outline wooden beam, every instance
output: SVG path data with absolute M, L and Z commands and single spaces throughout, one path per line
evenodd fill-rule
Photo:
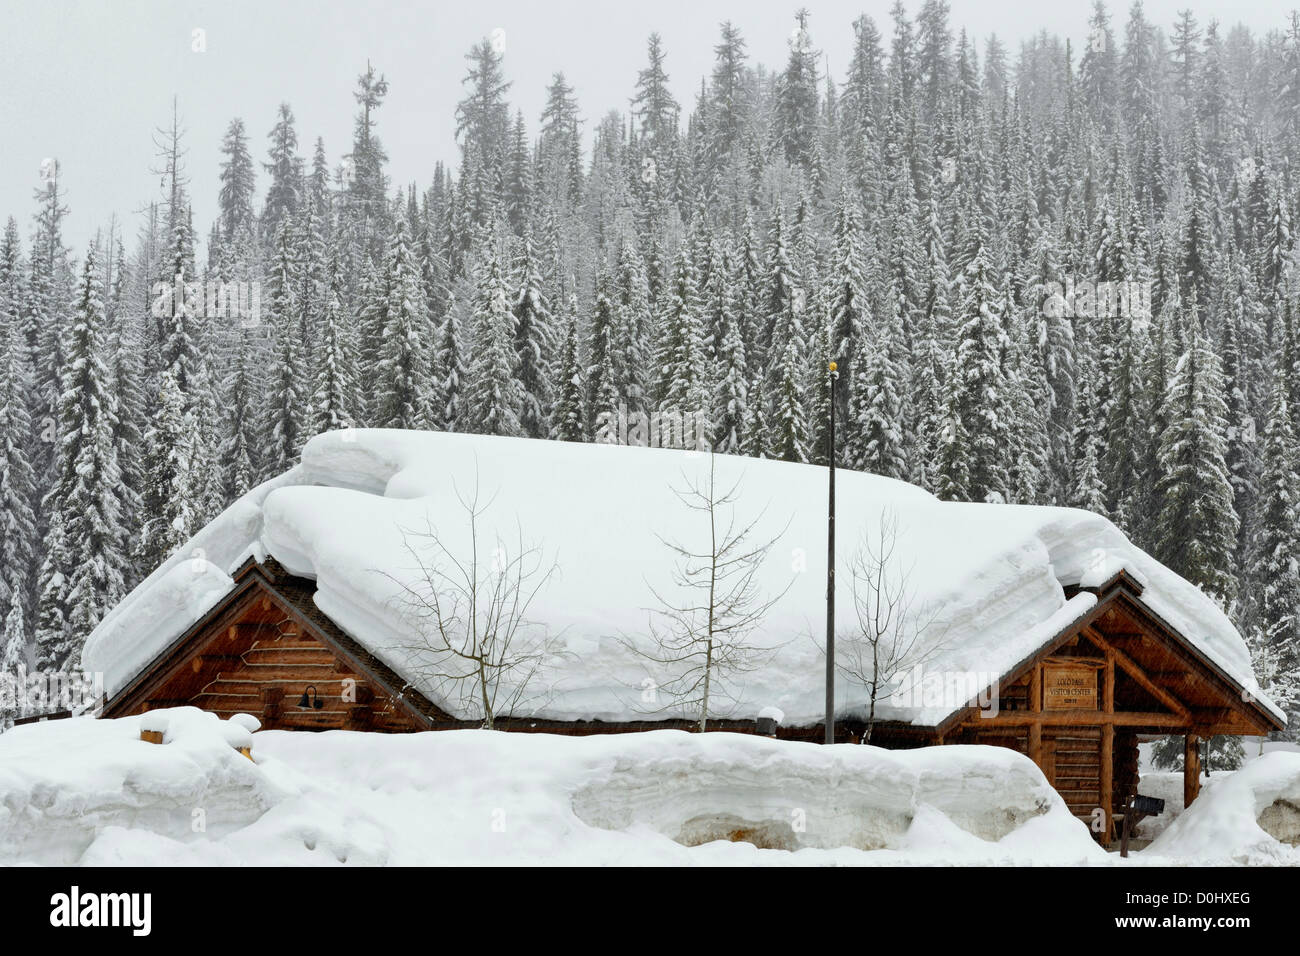
M 1042 673 L 1041 664 L 1036 664 L 1032 669 L 1029 676 L 1029 687 L 1028 696 L 1030 714 L 1041 715 L 1042 695 Z M 1029 725 L 1027 750 L 1029 757 L 1043 770 L 1042 751 L 1042 725 L 1041 720 L 1036 720 Z
M 1122 651 L 1114 646 L 1094 629 L 1086 626 L 1085 633 L 1112 657 L 1111 668 L 1116 662 L 1136 682 L 1161 703 L 1184 718 L 1190 718 L 1190 712 L 1186 706 L 1166 691 L 1152 682 L 1138 665 Z
M 1267 733 L 1266 725 L 1259 722 L 1256 717 L 1263 716 L 1273 729 L 1283 729 L 1279 723 L 1259 706 L 1247 707 L 1241 699 L 1239 685 L 1188 640 L 1160 619 L 1153 611 L 1138 600 L 1132 600 L 1137 609 L 1131 616 L 1133 623 L 1141 629 L 1144 636 L 1174 650 L 1173 659 L 1186 668 L 1185 677 L 1196 683 L 1213 688 L 1217 696 L 1221 696 L 1246 720 L 1256 728 L 1255 733 Z
M 1200 760 L 1200 753 L 1199 748 L 1200 738 L 1193 734 L 1186 734 L 1184 744 L 1184 810 L 1196 799 L 1199 792 Z
M 1026 711 L 1000 713 L 996 716 L 979 718 L 977 726 L 1031 726 L 1036 723 L 1049 727 L 1072 726 L 1099 728 L 1104 726 L 1170 728 L 1179 733 L 1190 723 L 1187 719 L 1175 714 L 1129 712 L 1106 714 L 1099 710 L 1063 710 L 1036 714 Z
M 1113 808 L 1114 726 L 1113 722 L 1103 726 L 1102 730 L 1100 766 L 1100 802 L 1104 815 L 1104 842 L 1108 844 L 1112 838 L 1113 830 Z M 1116 650 L 1106 647 L 1106 659 L 1103 674 L 1103 712 L 1113 717 L 1114 713 L 1114 695 Z

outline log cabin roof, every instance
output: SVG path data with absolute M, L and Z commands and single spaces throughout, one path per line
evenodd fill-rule
M 762 707 L 780 708 L 790 726 L 815 726 L 822 718 L 824 655 L 807 634 L 818 632 L 825 594 L 825 568 L 812 545 L 825 535 L 825 471 L 812 466 L 643 448 L 585 445 L 471 435 L 362 430 L 316 436 L 308 443 L 300 466 L 249 493 L 199 533 L 107 615 L 87 641 L 82 662 L 115 696 L 237 585 L 232 576 L 250 554 L 279 564 L 308 585 L 300 585 L 303 616 L 321 612 L 344 634 L 408 679 L 433 662 L 403 663 L 424 650 L 397 579 L 410 572 L 409 528 L 431 527 L 458 553 L 470 553 L 460 492 L 479 486 L 494 504 L 478 525 L 484 537 L 513 540 L 518 530 L 556 556 L 559 570 L 533 615 L 564 647 L 548 677 L 549 698 L 533 717 L 564 722 L 635 720 L 643 680 L 661 680 L 633 645 L 647 643 L 647 590 L 671 573 L 672 557 L 663 555 L 664 539 L 688 540 L 699 531 L 673 489 L 716 468 L 720 483 L 744 482 L 743 520 L 757 510 L 756 538 L 785 535 L 754 581 L 766 593 L 780 595 L 752 637 L 773 652 L 769 664 L 745 673 L 735 716 L 751 719 Z M 1252 693 L 1258 691 L 1246 644 L 1219 607 L 1199 590 L 1134 546 L 1105 518 L 1072 509 L 942 502 L 918 488 L 869 474 L 843 472 L 837 498 L 846 564 L 855 538 L 889 512 L 898 518 L 900 563 L 912 568 L 917 604 L 940 609 L 942 626 L 925 638 L 943 646 L 926 663 L 938 670 L 1005 676 L 1050 643 L 1123 582 L 1154 618 L 1198 652 L 1197 659 Z M 963 699 L 941 707 L 897 708 L 878 717 L 935 728 L 966 707 Z M 836 697 L 844 718 L 865 712 L 865 691 L 845 682 Z M 841 574 L 840 631 L 852 630 L 851 576 Z M 461 705 L 439 699 L 437 687 L 420 685 L 424 697 L 450 711 Z
M 316 589 L 314 581 L 291 574 L 271 557 L 261 563 L 250 557 L 233 574 L 235 586 L 198 620 L 193 623 L 129 683 L 104 703 L 103 714 L 110 717 L 132 712 L 151 702 L 173 705 L 192 703 L 190 698 L 155 698 L 156 694 L 178 670 L 199 660 L 213 633 L 241 618 L 247 605 L 258 595 L 275 604 L 284 617 L 292 620 L 335 653 L 343 661 L 374 684 L 420 725 L 428 726 L 451 718 L 381 660 L 322 614 L 311 599 Z
M 1069 598 L 1081 593 L 1096 594 L 1097 602 L 1081 616 L 1063 627 L 1047 641 L 998 678 L 997 684 L 980 687 L 981 697 L 987 700 L 1002 687 L 1024 681 L 1031 670 L 1065 646 L 1081 638 L 1118 657 L 1150 690 L 1152 696 L 1171 705 L 1166 709 L 1188 715 L 1179 725 L 1202 736 L 1217 734 L 1262 734 L 1284 729 L 1286 722 L 1142 601 L 1142 584 L 1122 569 L 1097 586 L 1068 585 L 1064 589 Z M 964 723 L 978 722 L 980 707 L 973 703 L 950 713 L 945 719 L 929 726 L 913 724 L 903 727 L 894 722 L 896 731 L 943 736 Z M 1151 733 L 1172 732 L 1155 723 L 1144 730 Z
M 1206 736 L 1215 733 L 1263 733 L 1283 727 L 1281 722 L 1226 673 L 1141 602 L 1141 584 L 1122 572 L 1094 588 L 1067 588 L 1067 592 L 1094 592 L 1098 601 L 998 679 L 998 684 L 1015 685 L 1035 666 L 1081 636 L 1119 656 L 1157 699 L 1170 703 L 1170 712 L 1185 717 L 1178 724 Z M 467 725 L 436 705 L 352 635 L 348 634 L 314 604 L 315 581 L 290 573 L 273 557 L 260 562 L 250 558 L 233 574 L 235 586 L 104 705 L 105 716 L 119 716 L 145 707 L 198 702 L 198 689 L 214 676 L 203 669 L 212 636 L 235 621 L 247 619 L 247 609 L 259 596 L 323 644 L 412 718 L 415 724 L 402 729 L 425 729 L 437 726 Z M 945 720 L 929 726 L 882 720 L 882 734 L 896 731 L 941 737 L 978 717 L 977 705 L 954 709 Z M 625 722 L 630 730 L 666 724 L 641 720 Z M 173 690 L 178 672 L 187 678 L 181 697 Z M 573 722 L 544 720 L 539 728 L 557 729 Z M 1173 725 L 1154 724 L 1145 730 L 1156 733 Z M 604 722 L 606 729 L 617 729 L 619 723 Z

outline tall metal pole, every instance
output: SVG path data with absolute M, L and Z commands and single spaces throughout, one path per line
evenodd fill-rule
M 835 408 L 836 404 L 835 387 L 838 375 L 836 362 L 832 361 L 828 364 L 830 403 L 830 413 L 828 442 L 829 484 L 828 507 L 828 554 L 827 577 L 825 723 L 825 744 L 833 744 L 835 736 L 834 700 L 835 648 L 834 622 L 835 616 Z

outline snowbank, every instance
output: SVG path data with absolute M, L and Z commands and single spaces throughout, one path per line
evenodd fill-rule
M 31 862 L 52 865 L 113 861 L 113 854 L 100 852 L 123 834 L 142 834 L 145 846 L 197 838 L 213 840 L 248 827 L 290 794 L 240 753 L 225 738 L 229 729 L 248 731 L 195 708 L 181 708 L 111 721 L 84 717 L 20 726 L 0 735 L 0 864 Z M 163 729 L 165 744 L 157 745 L 140 740 L 141 729 Z M 133 848 L 122 861 L 149 862 L 143 848 Z M 195 833 L 195 826 L 206 827 L 206 834 Z
M 562 637 L 567 653 L 553 657 L 537 717 L 624 720 L 645 717 L 642 688 L 667 681 L 625 645 L 647 642 L 651 587 L 671 593 L 672 560 L 660 537 L 703 548 L 708 539 L 707 520 L 683 507 L 672 489 L 707 478 L 710 457 L 699 452 L 392 430 L 358 430 L 317 435 L 306 447 L 301 465 L 239 500 L 129 596 L 89 637 L 82 660 L 88 670 L 103 672 L 110 696 L 214 602 L 234 566 L 248 554 L 274 556 L 294 573 L 316 578 L 319 609 L 409 680 L 416 677 L 425 654 L 402 606 L 401 582 L 414 576 L 414 561 L 405 549 L 413 534 L 432 525 L 453 552 L 468 551 L 467 518 L 458 498 L 478 491 L 492 504 L 480 523 L 482 539 L 514 544 L 518 529 L 557 563 L 559 574 L 539 597 L 531 615 Z M 1089 594 L 1066 602 L 1061 583 L 1101 580 L 1123 567 L 1146 585 L 1143 600 L 1263 703 L 1243 641 L 1213 601 L 1132 545 L 1107 519 L 1072 509 L 944 503 L 920 489 L 883 477 L 845 471 L 838 481 L 839 629 L 852 628 L 851 578 L 844 570 L 865 531 L 875 528 L 886 509 L 898 519 L 897 553 L 916 606 L 938 609 L 928 635 L 927 672 L 999 677 L 1091 607 Z M 752 719 L 762 707 L 778 707 L 791 725 L 809 725 L 823 716 L 822 654 L 813 636 L 823 633 L 826 473 L 824 468 L 720 455 L 714 458 L 720 489 L 740 482 L 739 521 L 757 519 L 754 541 L 780 537 L 757 581 L 769 594 L 783 593 L 754 639 L 771 650 L 770 662 L 732 687 L 738 700 L 730 715 Z M 967 702 L 911 700 L 876 708 L 880 717 L 933 725 Z M 836 692 L 842 716 L 863 712 L 865 694 L 846 684 Z M 454 712 L 458 705 L 421 686 L 432 701 Z
M 1276 751 L 1249 761 L 1238 771 L 1213 776 L 1213 786 L 1206 789 L 1143 851 L 1144 857 L 1194 858 L 1211 863 L 1300 865 L 1300 754 Z
M 958 746 L 899 752 L 847 745 L 828 747 L 733 734 L 689 734 L 677 731 L 586 737 L 455 731 L 401 735 L 264 731 L 251 734 L 253 762 L 237 753 L 227 735 L 248 728 L 185 707 L 164 712 L 165 744 L 140 741 L 141 718 L 66 720 L 20 727 L 0 736 L 0 864 L 169 865 L 687 864 L 1104 863 L 1107 858 L 1030 761 L 1008 749 Z

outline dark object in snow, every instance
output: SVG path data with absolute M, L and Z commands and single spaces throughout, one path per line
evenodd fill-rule
M 15 726 L 51 720 L 64 719 L 72 716 L 72 712 L 66 709 L 43 714 L 31 715 L 14 719 L 13 724 Z
M 1157 798 L 1134 794 L 1124 810 L 1120 854 L 1122 858 L 1127 858 L 1130 835 L 1134 825 L 1146 816 L 1160 815 L 1164 809 L 1165 800 Z
M 1163 813 L 1165 801 L 1162 799 L 1139 795 L 1135 795 L 1131 806 L 1133 811 L 1144 816 L 1153 816 Z

